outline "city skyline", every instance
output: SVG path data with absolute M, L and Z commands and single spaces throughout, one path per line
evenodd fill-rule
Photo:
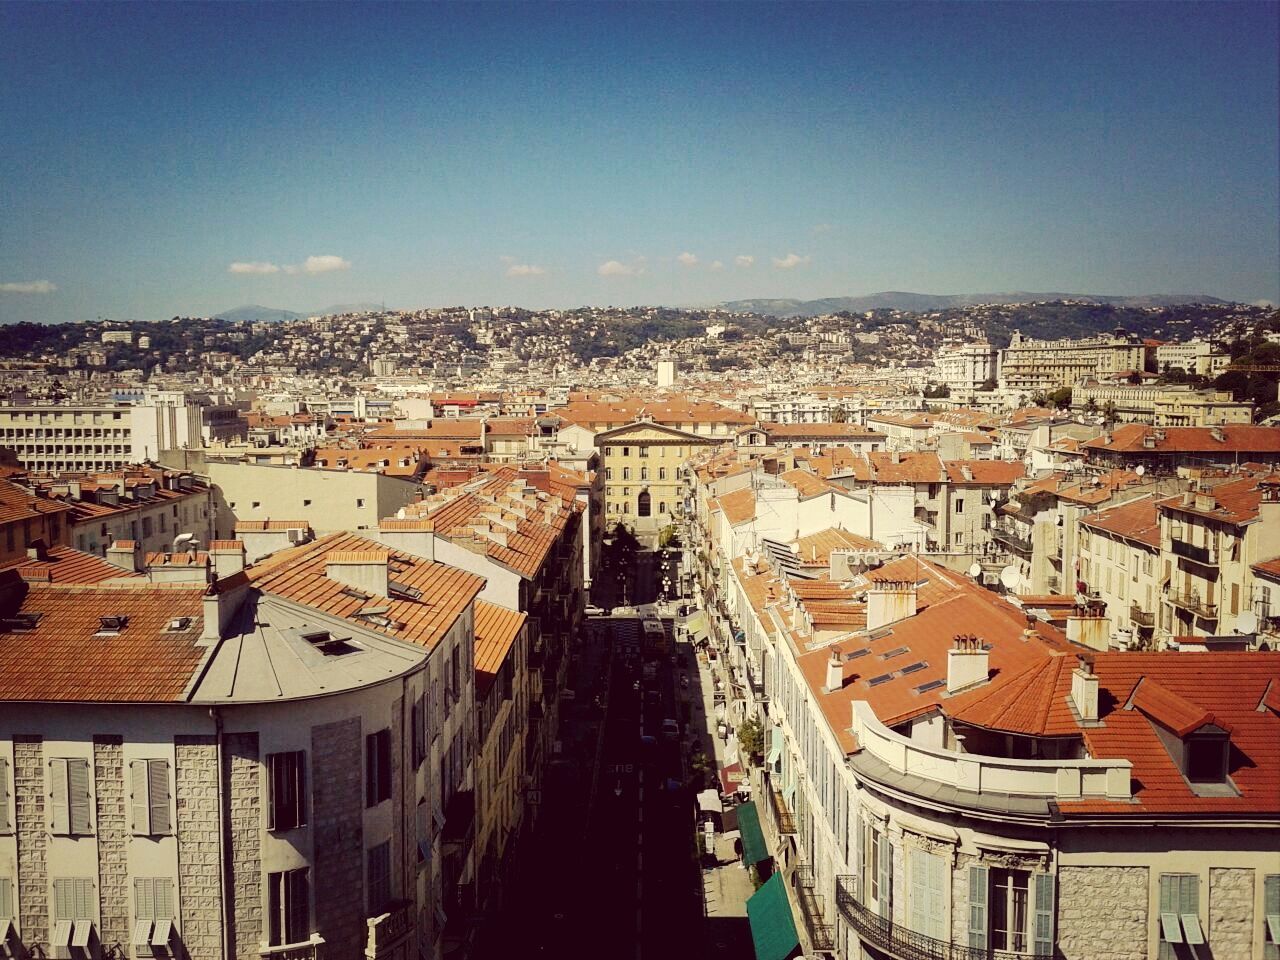
M 0 12 L 9 107 L 2 120 L 7 221 L 0 253 L 0 322 L 196 316 L 251 303 L 296 310 L 365 300 L 406 307 L 464 303 L 518 303 L 536 308 L 615 303 L 692 304 L 765 297 L 812 299 L 894 289 L 934 293 L 1045 289 L 1098 294 L 1200 293 L 1247 302 L 1277 299 L 1276 7 L 1265 5 L 1153 5 L 467 6 L 91 7 L 7 4 Z

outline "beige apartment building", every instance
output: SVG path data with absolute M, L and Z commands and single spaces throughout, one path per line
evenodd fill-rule
M 1138 338 L 1118 330 L 1111 334 L 1079 339 L 1037 340 L 1024 337 L 1015 330 L 1008 347 L 1000 351 L 999 378 L 1001 387 L 1010 392 L 1032 393 L 1072 385 L 1084 378 L 1104 379 L 1128 371 L 1143 371 L 1147 368 L 1146 359 L 1149 348 Z
M 1072 389 L 1071 406 L 1074 411 L 1101 410 L 1111 404 L 1118 422 L 1141 422 L 1163 427 L 1204 427 L 1226 424 L 1251 424 L 1255 409 L 1252 403 L 1234 401 L 1231 391 L 1217 390 L 1196 390 L 1187 385 L 1143 385 L 1089 381 L 1076 384 Z
M 594 440 L 600 452 L 605 474 L 605 523 L 610 528 L 624 526 L 643 541 L 655 539 L 660 530 L 675 522 L 677 512 L 683 509 L 683 484 L 679 469 L 695 450 L 714 445 L 713 439 L 650 421 L 637 421 L 618 428 L 598 433 Z

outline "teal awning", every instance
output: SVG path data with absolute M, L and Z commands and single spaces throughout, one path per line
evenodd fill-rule
M 753 800 L 737 807 L 738 824 L 743 850 L 743 860 L 748 865 L 752 865 L 770 857 L 759 822 L 759 812 Z
M 785 960 L 800 944 L 781 873 L 774 873 L 749 899 L 746 906 L 757 960 Z

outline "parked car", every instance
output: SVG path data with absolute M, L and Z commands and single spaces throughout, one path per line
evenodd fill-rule
M 679 725 L 675 719 L 667 718 L 662 721 L 662 734 L 668 739 L 679 739 Z

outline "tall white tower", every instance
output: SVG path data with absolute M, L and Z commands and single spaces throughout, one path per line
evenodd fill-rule
M 673 387 L 675 381 L 675 360 L 663 359 L 657 362 L 657 388 Z

